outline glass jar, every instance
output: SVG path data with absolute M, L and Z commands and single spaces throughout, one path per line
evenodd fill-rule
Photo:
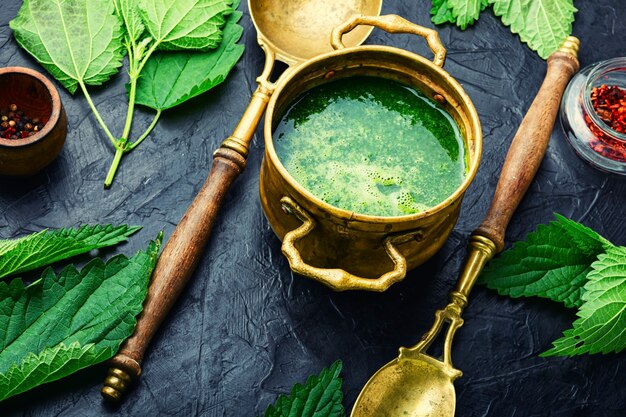
M 626 134 L 616 131 L 603 121 L 594 108 L 591 97 L 593 89 L 603 86 L 616 86 L 626 91 L 626 58 L 620 57 L 597 63 L 583 69 L 570 82 L 565 92 L 561 105 L 561 123 L 567 139 L 578 155 L 595 167 L 604 171 L 622 175 L 626 175 Z M 619 111 L 618 107 L 609 111 Z

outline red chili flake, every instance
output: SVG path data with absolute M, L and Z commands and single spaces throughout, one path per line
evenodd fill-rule
M 600 87 L 593 87 L 591 94 L 591 102 L 596 114 L 606 126 L 619 133 L 626 134 L 626 90 L 616 86 L 601 85 Z M 616 161 L 626 162 L 626 142 L 620 140 L 615 138 L 610 135 L 593 121 L 589 115 L 585 114 L 585 121 L 588 127 L 596 138 L 588 143 L 592 149 L 603 156 Z

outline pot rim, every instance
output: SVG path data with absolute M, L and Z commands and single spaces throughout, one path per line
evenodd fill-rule
M 0 137 L 0 147 L 13 148 L 19 148 L 29 146 L 44 140 L 57 124 L 60 118 L 61 112 L 61 101 L 59 93 L 50 80 L 41 73 L 30 68 L 17 66 L 0 68 L 0 77 L 8 74 L 15 73 L 22 74 L 30 76 L 43 84 L 48 92 L 52 106 L 50 116 L 43 129 L 31 137 L 14 139 L 5 139 Z
M 478 114 L 471 100 L 460 84 L 448 73 L 441 67 L 434 64 L 429 60 L 412 52 L 394 47 L 383 45 L 362 45 L 364 46 L 351 47 L 327 53 L 307 61 L 285 74 L 285 78 L 280 80 L 269 102 L 264 123 L 264 130 L 266 154 L 271 160 L 278 171 L 297 192 L 312 202 L 318 207 L 334 216 L 344 220 L 370 223 L 411 222 L 427 218 L 441 211 L 461 198 L 475 177 L 479 167 L 482 154 L 482 131 Z M 424 211 L 413 214 L 398 216 L 377 216 L 362 214 L 347 210 L 328 204 L 299 184 L 291 175 L 283 165 L 275 150 L 273 143 L 272 123 L 278 99 L 286 88 L 297 76 L 310 67 L 322 61 L 339 56 L 366 51 L 373 52 L 395 53 L 429 67 L 440 75 L 458 94 L 468 111 L 467 115 L 469 119 L 472 130 L 468 136 L 474 136 L 475 142 L 474 153 L 469 160 L 469 169 L 463 182 L 453 193 L 440 203 Z

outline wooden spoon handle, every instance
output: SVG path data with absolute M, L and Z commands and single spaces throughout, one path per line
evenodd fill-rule
M 547 73 L 541 88 L 521 124 L 519 129 L 510 146 L 490 208 L 483 222 L 476 230 L 476 234 L 486 236 L 494 242 L 499 253 L 504 247 L 505 231 L 514 213 L 525 194 L 538 170 L 548 145 L 563 93 L 570 79 L 579 70 L 579 63 L 575 53 L 569 52 L 563 49 L 549 56 Z M 577 52 L 578 44 L 576 38 L 569 38 L 570 44 L 566 42 L 566 46 L 573 49 Z
M 547 148 L 563 93 L 570 79 L 580 69 L 577 55 L 580 41 L 576 38 L 570 36 L 559 50 L 549 57 L 546 77 L 536 97 L 521 124 L 509 148 L 492 203 L 484 221 L 474 232 L 470 239 L 467 258 L 455 289 L 449 294 L 450 302 L 446 307 L 436 313 L 436 320 L 430 331 L 425 334 L 417 345 L 409 349 L 401 349 L 401 356 L 421 354 L 427 350 L 442 330 L 444 322 L 449 322 L 444 343 L 443 361 L 450 373 L 454 371 L 451 358 L 453 338 L 457 329 L 463 325 L 462 313 L 468 302 L 468 296 L 486 264 L 499 252 L 504 248 L 504 235 L 512 216 L 519 204 L 538 170 Z M 460 374 L 451 374 L 453 380 Z
M 124 342 L 116 356 L 110 360 L 111 367 L 101 393 L 106 400 L 119 401 L 132 381 L 138 378 L 141 372 L 141 363 L 151 340 L 194 272 L 201 257 L 222 203 L 232 183 L 245 168 L 249 143 L 266 108 L 271 92 L 264 87 L 260 87 L 253 95 L 251 102 L 234 132 L 215 153 L 212 167 L 209 176 L 165 246 L 154 271 L 143 310 L 138 319 L 134 334 Z
M 535 176 L 547 149 L 563 93 L 569 81 L 579 68 L 578 53 L 580 42 L 576 37 L 569 37 L 560 49 L 549 57 L 546 77 L 536 97 L 521 124 L 511 144 L 505 160 L 491 205 L 487 214 L 481 225 L 475 230 L 469 244 L 468 258 L 455 289 L 450 295 L 451 304 L 460 317 L 460 312 L 465 306 L 470 292 L 487 262 L 504 249 L 505 232 L 513 215 Z
M 143 310 L 139 318 L 133 335 L 124 342 L 116 356 L 110 360 L 111 368 L 101 393 L 108 400 L 120 400 L 131 381 L 136 380 L 141 373 L 141 364 L 146 350 L 152 338 L 165 318 L 196 268 L 208 239 L 222 202 L 232 183 L 245 168 L 245 159 L 238 153 L 232 150 L 221 148 L 216 153 L 210 174 L 200 191 L 169 239 L 160 256 L 153 274 Z

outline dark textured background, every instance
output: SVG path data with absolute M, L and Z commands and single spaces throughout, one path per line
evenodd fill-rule
M 464 85 L 481 117 L 485 139 L 483 162 L 476 179 L 468 191 L 459 223 L 443 250 L 428 263 L 410 273 L 407 279 L 384 294 L 334 293 L 320 285 L 291 273 L 258 202 L 258 180 L 264 142 L 258 129 L 247 170 L 231 189 L 198 271 L 148 350 L 141 381 L 119 410 L 103 406 L 98 392 L 107 368 L 102 364 L 0 404 L 1 416 L 251 416 L 260 414 L 278 395 L 338 358 L 344 360 L 345 404 L 349 409 L 363 384 L 373 372 L 396 355 L 398 346 L 414 344 L 433 321 L 433 311 L 444 304 L 463 260 L 467 236 L 486 213 L 509 142 L 544 77 L 546 64 L 509 32 L 491 12 L 485 12 L 477 25 L 464 32 L 452 26 L 438 29 L 448 50 L 446 69 Z M 60 90 L 71 123 L 67 143 L 60 157 L 41 174 L 26 180 L 0 180 L 0 237 L 11 237 L 49 227 L 74 226 L 84 223 L 132 223 L 145 228 L 117 251 L 130 254 L 146 245 L 162 228 L 168 237 L 208 174 L 212 152 L 231 131 L 245 107 L 264 59 L 244 6 L 246 54 L 224 85 L 165 115 L 149 140 L 126 158 L 112 190 L 104 191 L 101 185 L 113 153 L 79 93 L 75 98 Z M 625 416 L 624 355 L 544 359 L 536 357 L 570 326 L 575 312 L 539 299 L 510 300 L 483 288 L 475 288 L 465 315 L 466 323 L 455 340 L 454 360 L 465 376 L 457 382 L 458 416 L 528 417 L 533 416 Z M 575 156 L 557 127 L 540 172 L 510 226 L 507 240 L 517 242 L 556 211 L 594 228 L 616 244 L 626 244 L 623 228 L 625 180 L 594 171 Z M 581 65 L 626 54 L 626 7 L 621 0 L 575 1 L 579 8 L 574 33 L 582 39 Z M 113 131 L 121 131 L 125 111 L 124 74 L 101 88 L 92 89 L 95 101 Z M 0 0 L 0 65 L 39 66 L 15 45 L 7 22 L 17 14 L 19 2 Z M 429 1 L 422 0 L 385 1 L 384 13 L 397 13 L 429 27 Z M 368 42 L 389 44 L 426 54 L 424 43 L 411 36 L 389 36 L 377 30 Z M 137 115 L 135 129 L 146 128 L 149 117 Z

